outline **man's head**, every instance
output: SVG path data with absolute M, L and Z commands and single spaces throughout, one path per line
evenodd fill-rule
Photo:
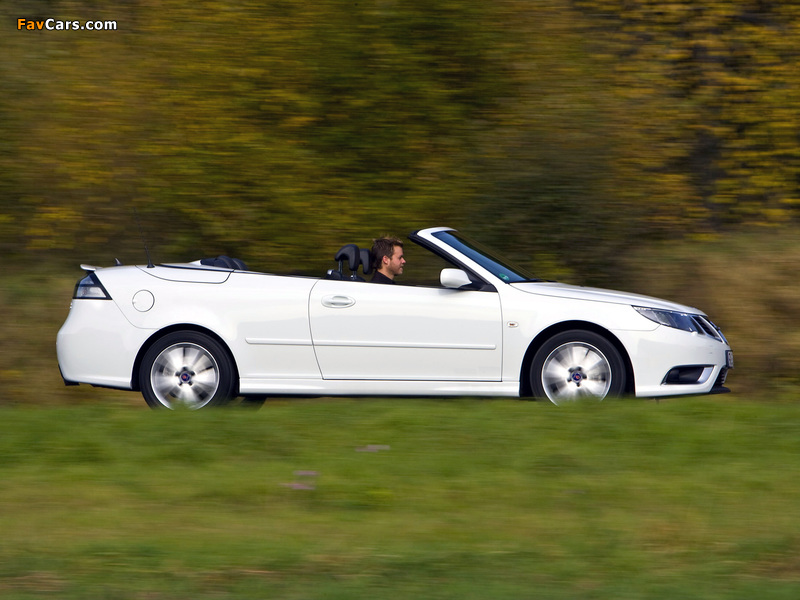
M 372 251 L 374 258 L 376 270 L 391 279 L 403 273 L 403 266 L 406 262 L 403 256 L 403 243 L 399 238 L 393 237 L 384 237 L 374 240 Z

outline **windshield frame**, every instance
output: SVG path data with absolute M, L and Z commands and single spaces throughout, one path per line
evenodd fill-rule
M 527 282 L 538 282 L 543 280 L 534 276 L 525 269 L 514 264 L 506 259 L 499 256 L 482 244 L 455 230 L 444 230 L 431 233 L 432 237 L 463 255 L 490 273 L 496 278 L 507 284 Z

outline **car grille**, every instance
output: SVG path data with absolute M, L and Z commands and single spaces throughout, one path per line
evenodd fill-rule
M 726 380 L 728 372 L 728 368 L 723 368 L 720 372 L 718 377 L 713 387 L 715 388 L 722 387 Z

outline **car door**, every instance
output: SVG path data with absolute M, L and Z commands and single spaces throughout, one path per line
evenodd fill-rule
M 352 281 L 320 280 L 312 289 L 309 299 L 309 311 L 312 340 L 321 372 L 325 379 L 473 381 L 500 381 L 502 364 L 502 316 L 498 292 L 457 290 L 443 288 L 377 284 Z

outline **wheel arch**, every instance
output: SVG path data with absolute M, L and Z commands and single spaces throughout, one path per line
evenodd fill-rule
M 592 322 L 573 320 L 554 324 L 540 332 L 531 342 L 527 349 L 522 362 L 520 374 L 520 397 L 533 397 L 533 392 L 530 377 L 530 370 L 534 357 L 543 344 L 553 336 L 566 331 L 579 329 L 592 332 L 600 335 L 614 345 L 622 357 L 626 371 L 626 380 L 625 395 L 635 395 L 635 385 L 633 367 L 630 357 L 625 347 L 617 337 L 609 330 Z
M 164 336 L 181 331 L 187 331 L 205 334 L 213 339 L 222 346 L 227 353 L 234 368 L 233 378 L 236 384 L 235 392 L 238 394 L 239 382 L 238 366 L 233 353 L 229 345 L 215 332 L 207 328 L 193 324 L 187 324 L 176 324 L 163 328 L 152 335 L 143 343 L 138 352 L 133 367 L 131 377 L 131 390 L 141 392 L 141 388 L 139 384 L 139 377 L 142 361 L 144 356 L 152 345 Z

